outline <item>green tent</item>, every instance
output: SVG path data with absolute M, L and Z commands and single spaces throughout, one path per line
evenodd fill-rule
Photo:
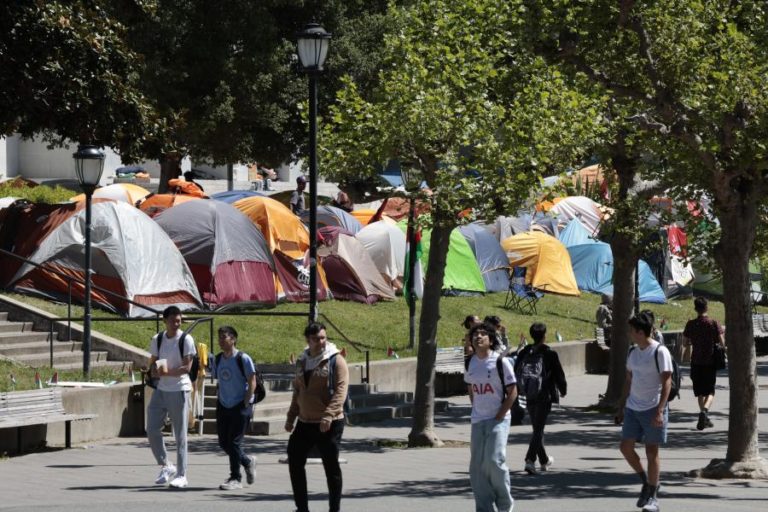
M 444 294 L 455 295 L 485 293 L 486 289 L 480 268 L 469 244 L 457 227 L 451 233 L 443 286 Z M 426 266 L 429 256 L 431 229 L 423 229 L 421 238 L 422 252 L 421 264 L 423 269 L 426 273 Z M 397 224 L 407 235 L 407 222 L 403 220 Z

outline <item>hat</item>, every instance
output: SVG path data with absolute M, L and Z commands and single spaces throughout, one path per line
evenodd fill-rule
M 296 180 L 297 183 L 306 183 L 307 180 L 306 179 L 303 175 L 301 175 L 297 177 Z

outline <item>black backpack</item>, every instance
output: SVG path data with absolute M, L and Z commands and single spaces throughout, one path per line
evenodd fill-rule
M 329 358 L 328 365 L 328 381 L 329 393 L 332 398 L 335 392 L 335 380 L 336 360 L 336 356 L 339 354 L 334 354 Z M 344 413 L 348 413 L 351 406 L 351 400 L 349 394 L 348 390 L 343 406 Z
M 669 402 L 680 396 L 681 380 L 681 375 L 678 364 L 672 356 L 671 358 L 672 364 L 671 387 L 667 402 Z M 658 359 L 658 354 L 661 344 L 659 344 L 654 352 L 654 358 L 657 370 L 657 372 L 661 373 Z M 633 345 L 628 352 L 630 353 L 636 348 Z
M 192 383 L 196 382 L 198 376 L 200 365 L 200 360 L 198 355 L 196 352 L 192 357 L 192 365 L 188 374 Z M 184 359 L 184 341 L 187 335 L 187 332 L 183 332 L 179 340 L 179 347 L 181 358 Z M 146 384 L 155 390 L 157 386 L 157 379 L 149 376 L 149 372 L 147 372 L 147 380 Z M 157 335 L 157 352 L 159 354 L 163 336 L 165 331 L 160 331 Z
M 254 394 L 251 398 L 251 404 L 256 404 L 264 400 L 266 393 L 263 377 L 259 369 L 254 362 L 254 372 L 256 376 L 256 388 Z M 242 351 L 238 351 L 236 358 L 237 365 L 243 377 L 247 380 L 245 372 L 243 358 L 242 360 L 243 353 Z M 217 371 L 220 365 L 221 358 L 224 354 L 220 353 L 215 356 L 215 364 Z
M 546 376 L 546 372 L 544 360 L 544 354 L 545 350 L 541 349 L 530 348 L 519 355 L 515 370 L 519 394 L 525 398 L 526 402 L 533 402 L 540 401 L 546 398 L 549 391 L 545 382 Z

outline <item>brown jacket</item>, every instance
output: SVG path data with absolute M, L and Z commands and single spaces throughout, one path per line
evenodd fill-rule
M 344 357 L 337 353 L 334 377 L 335 382 L 333 395 L 329 393 L 328 372 L 329 359 L 324 359 L 311 372 L 307 383 L 305 379 L 304 370 L 305 358 L 301 358 L 297 361 L 295 375 L 293 384 L 294 388 L 291 404 L 287 416 L 287 422 L 293 424 L 296 418 L 305 423 L 318 423 L 323 420 L 333 421 L 344 417 L 343 406 L 347 396 L 349 377 L 348 367 Z

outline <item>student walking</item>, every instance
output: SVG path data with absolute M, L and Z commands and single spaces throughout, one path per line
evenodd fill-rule
M 559 403 L 559 398 L 567 395 L 567 382 L 557 353 L 546 344 L 546 335 L 547 329 L 545 324 L 537 322 L 531 325 L 529 333 L 534 343 L 523 348 L 517 357 L 515 368 L 519 394 L 525 397 L 533 431 L 525 458 L 524 469 L 527 473 L 532 475 L 537 473 L 535 464 L 538 457 L 541 471 L 548 471 L 555 459 L 547 454 L 543 440 L 545 425 L 553 403 Z
M 192 383 L 188 374 L 192 366 L 192 358 L 196 354 L 193 337 L 181 331 L 182 315 L 180 309 L 175 306 L 169 306 L 162 312 L 166 329 L 153 337 L 150 344 L 150 354 L 149 369 L 151 376 L 158 378 L 157 387 L 153 391 L 147 411 L 147 435 L 152 452 L 161 469 L 155 483 L 169 485 L 176 488 L 185 488 L 188 484 L 186 475 L 187 465 L 187 441 L 188 421 Z M 170 418 L 176 443 L 177 461 L 176 466 L 169 462 L 162 430 L 167 414 Z
M 328 342 L 324 324 L 312 321 L 303 332 L 308 346 L 297 359 L 293 394 L 285 425 L 286 431 L 291 432 L 288 444 L 289 471 L 297 512 L 308 512 L 307 482 L 305 467 L 308 454 L 315 445 L 321 455 L 329 492 L 329 512 L 339 512 L 342 489 L 342 473 L 338 462 L 339 448 L 344 428 L 344 409 L 348 388 L 348 370 L 346 362 L 335 345 Z
M 687 322 L 683 333 L 683 342 L 686 347 L 692 346 L 690 373 L 694 394 L 697 399 L 700 412 L 696 426 L 698 430 L 714 427 L 708 415 L 714 399 L 717 369 L 714 358 L 715 345 L 719 344 L 724 349 L 725 345 L 724 330 L 718 322 L 708 316 L 708 301 L 703 297 L 697 297 L 694 301 L 694 308 L 697 313 L 697 318 Z
M 216 355 L 212 368 L 213 376 L 218 379 L 216 414 L 217 433 L 219 445 L 229 457 L 230 473 L 229 478 L 218 487 L 222 490 L 242 489 L 241 465 L 245 471 L 246 481 L 250 486 L 255 481 L 255 458 L 247 455 L 243 448 L 243 442 L 252 416 L 253 406 L 252 402 L 256 388 L 256 377 L 255 366 L 250 356 L 236 348 L 238 333 L 232 326 L 223 326 L 218 329 L 218 342 L 222 351 Z
M 499 341 L 494 326 L 486 322 L 471 327 L 470 334 L 474 353 L 468 363 L 464 376 L 472 406 L 471 417 L 471 456 L 469 469 L 471 486 L 474 494 L 476 512 L 494 512 L 494 504 L 498 512 L 511 512 L 514 504 L 510 489 L 509 469 L 506 463 L 506 451 L 510 422 L 510 409 L 517 395 L 514 371 L 509 359 L 501 356 L 498 351 Z
M 660 477 L 660 466 L 659 447 L 666 442 L 668 418 L 668 407 L 667 402 L 672 385 L 671 379 L 673 368 L 671 355 L 667 348 L 651 338 L 652 324 L 649 318 L 642 313 L 629 319 L 630 338 L 637 345 L 630 349 L 627 361 L 627 371 L 624 390 L 616 420 L 617 425 L 623 423 L 620 451 L 632 469 L 638 474 L 642 481 L 641 493 L 636 505 L 642 508 L 643 512 L 659 512 L 658 493 Z M 635 442 L 644 442 L 647 461 L 647 473 L 641 460 L 635 449 Z

